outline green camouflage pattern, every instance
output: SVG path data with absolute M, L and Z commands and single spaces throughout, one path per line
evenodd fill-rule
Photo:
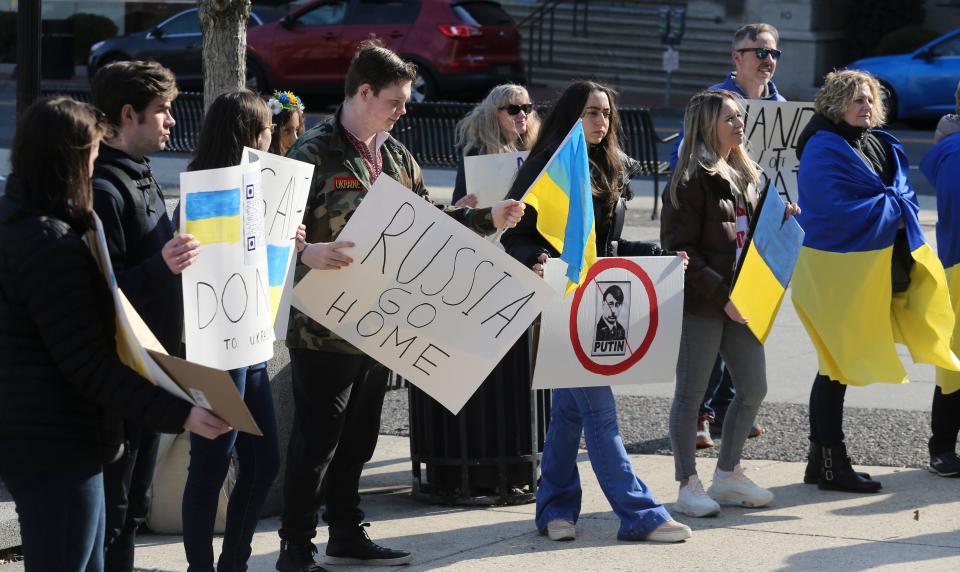
M 371 186 L 369 174 L 360 154 L 344 136 L 339 109 L 336 114 L 308 131 L 297 140 L 286 155 L 291 158 L 316 165 L 308 198 L 303 222 L 306 226 L 306 239 L 308 243 L 334 241 L 368 192 Z M 291 307 L 286 343 L 287 347 L 356 354 L 361 354 L 360 350 L 296 309 Z M 426 200 L 430 200 L 423 182 L 421 169 L 409 151 L 396 139 L 389 137 L 381 146 L 382 176 L 389 176 Z M 481 209 L 455 208 L 436 205 L 476 232 L 487 234 L 494 231 L 490 208 Z M 311 269 L 298 260 L 294 276 L 295 285 Z

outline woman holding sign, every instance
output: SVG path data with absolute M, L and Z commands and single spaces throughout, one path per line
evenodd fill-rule
M 577 457 L 581 434 L 585 437 L 592 466 L 604 493 L 621 522 L 618 540 L 678 542 L 691 537 L 690 528 L 675 521 L 634 472 L 619 432 L 615 402 L 611 387 L 553 389 L 551 419 L 542 457 L 540 486 L 537 491 L 536 526 L 553 540 L 574 540 L 582 493 L 577 466 Z M 618 142 L 620 123 L 613 90 L 588 80 L 571 84 L 560 97 L 545 120 L 539 137 L 510 190 L 509 198 L 520 199 L 541 173 L 571 128 L 581 119 L 588 148 L 597 240 L 597 255 L 603 256 L 615 255 L 618 241 L 621 256 L 657 255 L 663 252 L 654 244 L 618 240 L 623 211 L 616 206 L 622 203 L 633 161 L 623 153 Z M 504 234 L 502 242 L 507 252 L 542 275 L 546 259 L 560 255 L 537 231 L 537 211 L 530 208 L 518 225 Z
M 263 504 L 279 468 L 277 430 L 271 388 L 265 363 L 229 370 L 230 374 L 253 417 L 263 433 L 260 437 L 232 430 L 212 442 L 191 438 L 190 463 L 182 503 L 183 539 L 190 571 L 214 571 L 212 542 L 219 495 L 235 448 L 239 463 L 237 479 L 229 500 L 221 554 L 216 569 L 220 571 L 245 570 L 251 551 L 250 545 Z M 207 111 L 196 151 L 188 167 L 189 171 L 232 167 L 240 164 L 244 146 L 266 151 L 271 143 L 271 113 L 266 103 L 250 91 L 227 92 L 217 98 Z M 302 225 L 298 235 L 298 250 L 302 250 Z
M 457 206 L 476 206 L 476 196 L 467 193 L 464 166 L 464 158 L 470 156 L 516 152 L 529 150 L 539 131 L 540 119 L 527 91 L 524 87 L 513 84 L 503 84 L 493 88 L 483 101 L 467 114 L 456 126 L 456 147 L 463 153 L 458 162 L 456 179 L 451 201 Z
M 691 260 L 685 276 L 684 311 L 674 399 L 670 416 L 670 435 L 675 461 L 676 480 L 681 484 L 676 509 L 689 516 L 700 517 L 719 514 L 719 502 L 747 507 L 764 507 L 773 501 L 774 495 L 748 478 L 740 464 L 742 451 L 766 392 L 765 359 L 763 347 L 746 325 L 747 321 L 729 299 L 736 267 L 758 199 L 759 167 L 748 157 L 744 144 L 743 101 L 731 91 L 710 89 L 693 96 L 687 108 L 684 121 L 686 140 L 669 187 L 669 200 L 664 201 L 661 236 L 664 247 L 687 251 Z M 728 367 L 737 391 L 725 417 L 719 458 L 711 487 L 706 493 L 696 472 L 695 435 L 698 412 L 718 351 Z M 798 210 L 790 205 L 788 215 Z
M 25 112 L 18 125 L 12 147 L 12 172 L 0 202 L 0 334 L 4 350 L 0 379 L 0 476 L 13 496 L 19 519 L 26 570 L 103 570 L 105 512 L 102 467 L 122 453 L 124 417 L 152 430 L 177 434 L 183 427 L 210 440 L 230 428 L 215 416 L 156 387 L 123 364 L 117 354 L 115 304 L 106 280 L 83 240 L 96 228 L 90 177 L 107 124 L 102 114 L 91 106 L 65 97 L 39 100 Z

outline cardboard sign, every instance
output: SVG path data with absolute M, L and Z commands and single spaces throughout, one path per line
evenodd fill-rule
M 682 261 L 675 257 L 633 257 L 629 258 L 600 258 L 590 269 L 585 280 L 571 296 L 553 299 L 543 311 L 533 383 L 534 389 L 607 386 L 670 382 L 674 379 L 682 323 L 684 278 Z M 566 283 L 566 265 L 557 259 L 550 259 L 544 268 L 544 281 L 561 289 Z
M 478 208 L 489 207 L 502 200 L 506 197 L 521 165 L 527 159 L 528 151 L 470 156 L 464 157 L 464 166 L 465 180 L 467 193 L 476 195 L 478 199 Z
M 187 357 L 191 361 L 215 368 L 228 370 L 264 362 L 273 356 L 273 317 L 271 310 L 259 156 L 252 156 L 236 167 L 181 173 L 181 230 L 195 236 L 200 243 L 200 256 L 182 274 L 184 306 L 184 321 Z
M 245 147 L 245 156 L 259 158 L 263 200 L 270 307 L 273 318 L 275 339 L 284 340 L 287 328 L 292 287 L 292 270 L 295 264 L 295 242 L 297 228 L 302 222 L 315 166 L 311 164 Z
M 294 288 L 294 306 L 426 392 L 452 412 L 458 412 L 524 330 L 530 325 L 554 293 L 534 272 L 389 177 L 382 175 L 336 239 L 354 241 L 356 247 L 342 250 L 355 260 L 350 266 L 337 270 L 312 270 Z
M 162 346 L 128 300 L 118 288 L 109 258 L 103 229 L 100 220 L 96 218 L 96 232 L 91 234 L 87 242 L 113 295 L 117 322 L 116 338 L 119 356 L 122 362 L 155 385 L 190 403 L 209 410 L 238 430 L 259 436 L 262 434 L 227 372 L 209 368 L 167 355 Z
M 797 196 L 797 176 L 799 161 L 796 155 L 797 140 L 815 112 L 813 102 L 782 102 L 750 99 L 744 101 L 746 112 L 744 131 L 750 157 L 762 167 L 764 174 L 760 187 L 768 180 L 794 200 Z

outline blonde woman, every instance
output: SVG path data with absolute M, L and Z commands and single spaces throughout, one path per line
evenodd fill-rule
M 744 144 L 743 101 L 731 91 L 710 89 L 693 96 L 687 108 L 684 122 L 685 140 L 669 189 L 669 199 L 664 204 L 661 238 L 664 249 L 687 251 L 690 260 L 685 276 L 684 313 L 675 394 L 670 416 L 670 434 L 675 462 L 676 478 L 680 485 L 676 511 L 695 518 L 719 514 L 720 503 L 763 508 L 773 500 L 773 494 L 747 478 L 740 464 L 742 450 L 766 392 L 764 347 L 748 329 L 747 322 L 729 298 L 736 264 L 758 199 L 759 168 L 746 154 Z M 718 350 L 727 365 L 737 391 L 725 417 L 717 467 L 709 492 L 704 491 L 696 470 L 695 435 L 698 411 Z
M 462 155 L 458 163 L 456 179 L 452 200 L 456 206 L 475 206 L 477 200 L 466 192 L 463 157 L 469 156 L 513 152 L 528 150 L 536 139 L 540 125 L 540 119 L 525 88 L 514 84 L 503 84 L 493 88 L 486 98 L 465 116 L 456 126 L 456 144 Z

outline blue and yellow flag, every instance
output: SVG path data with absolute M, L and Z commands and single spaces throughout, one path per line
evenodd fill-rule
M 919 208 L 914 191 L 907 181 L 908 162 L 903 148 L 893 136 L 881 131 L 873 132 L 894 151 L 895 175 L 889 187 L 838 134 L 822 130 L 811 137 L 805 147 L 798 175 L 800 215 L 796 218 L 806 233 L 792 280 L 793 301 L 798 314 L 818 352 L 820 372 L 844 384 L 860 386 L 875 383 L 907 383 L 906 372 L 896 350 L 895 343 L 905 344 L 915 362 L 929 363 L 953 371 L 960 371 L 960 362 L 949 345 L 955 322 L 943 266 L 924 239 L 918 219 Z M 906 292 L 892 293 L 892 258 L 894 242 L 901 222 L 905 229 L 909 250 L 914 262 Z
M 221 243 L 241 243 L 241 192 L 239 188 L 193 193 L 187 195 L 185 205 L 186 233 L 191 234 L 202 244 Z
M 561 253 L 560 259 L 567 263 L 568 284 L 565 295 L 573 291 L 581 283 L 589 268 L 596 261 L 596 242 L 592 193 L 586 143 L 581 121 L 577 121 L 525 195 L 522 200 L 537 211 L 537 230 L 555 250 Z
M 920 163 L 920 169 L 936 190 L 938 218 L 936 229 L 937 248 L 939 259 L 944 267 L 952 304 L 955 314 L 960 313 L 960 135 L 955 134 L 945 138 L 931 148 Z M 936 372 L 936 381 L 944 393 L 952 393 L 960 388 L 960 373 L 937 367 Z M 951 346 L 954 352 L 960 354 L 960 319 L 954 326 Z

